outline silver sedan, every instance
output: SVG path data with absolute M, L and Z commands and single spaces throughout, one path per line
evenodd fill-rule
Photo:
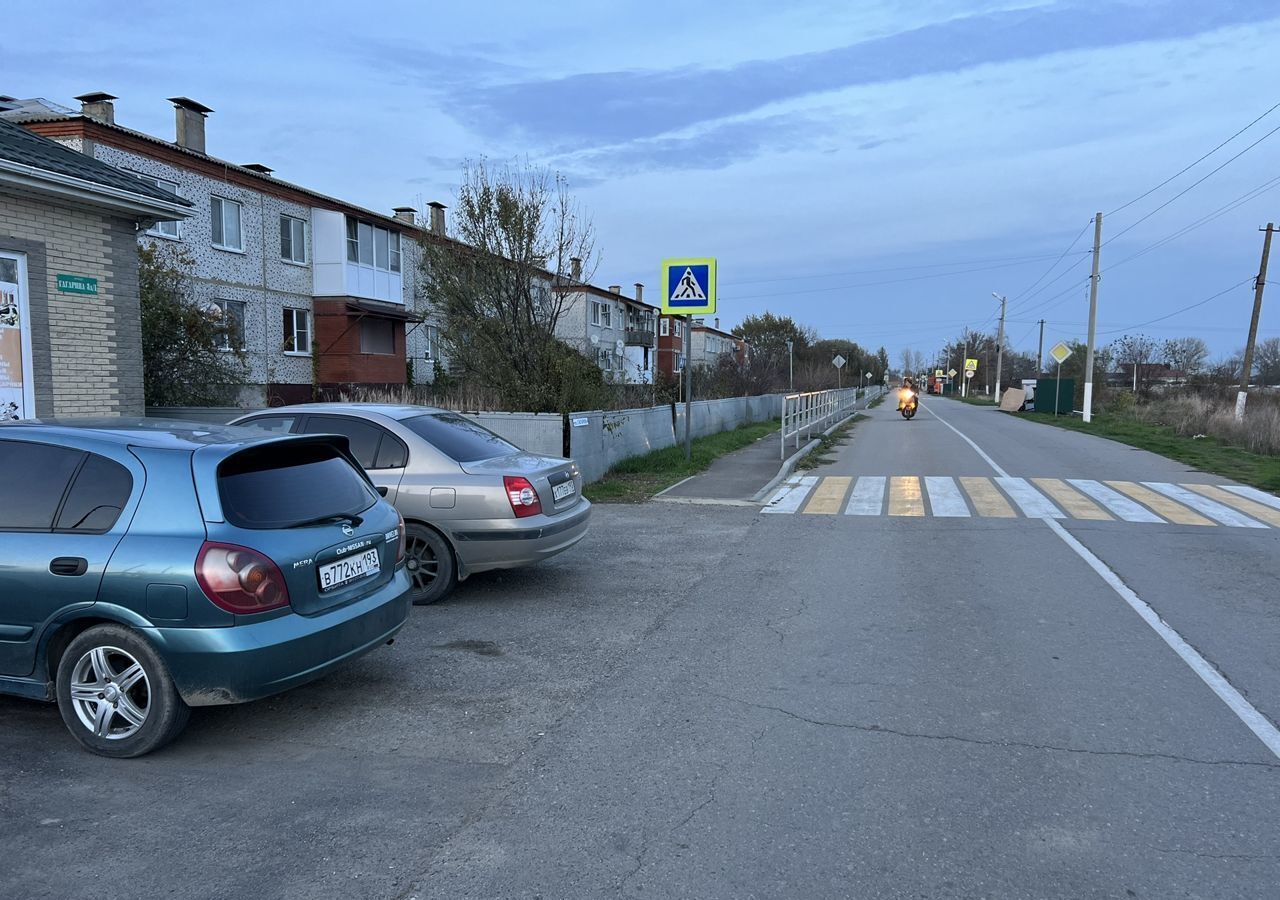
M 349 403 L 315 403 L 276 408 L 236 418 L 231 424 L 257 427 L 278 433 L 338 434 L 348 438 L 353 455 L 366 470 L 376 487 L 405 517 L 407 529 L 407 567 L 414 580 L 414 603 L 429 604 L 446 597 L 459 580 L 482 571 L 525 566 L 567 550 L 585 536 L 592 505 L 581 494 L 582 478 L 573 460 L 527 453 L 477 423 L 457 413 L 432 407 Z

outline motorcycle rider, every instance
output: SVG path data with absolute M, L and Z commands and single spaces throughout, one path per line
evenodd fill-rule
M 918 405 L 918 392 L 914 380 L 908 375 L 904 375 L 901 387 L 903 391 L 910 391 Z M 901 411 L 906 405 L 908 397 L 900 393 L 899 398 L 898 411 Z

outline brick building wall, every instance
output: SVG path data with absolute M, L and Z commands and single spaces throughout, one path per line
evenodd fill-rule
M 106 213 L 0 193 L 0 249 L 26 254 L 36 412 L 37 416 L 142 415 L 144 410 L 143 373 L 136 234 L 133 221 Z M 57 289 L 57 274 L 73 274 L 97 279 L 97 295 L 64 294 Z
M 315 330 L 314 346 L 317 350 L 316 383 L 325 388 L 358 382 L 365 384 L 403 385 L 406 380 L 405 339 L 405 325 L 401 322 L 391 322 L 394 352 L 390 354 L 377 354 L 361 352 L 362 335 L 360 319 L 348 311 L 346 301 L 316 298 L 314 302 Z

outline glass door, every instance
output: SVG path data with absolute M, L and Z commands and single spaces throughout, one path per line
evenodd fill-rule
M 34 417 L 34 385 L 32 369 L 29 307 L 25 255 L 0 252 L 0 422 Z

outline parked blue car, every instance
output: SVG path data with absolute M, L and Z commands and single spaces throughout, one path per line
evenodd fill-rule
M 409 613 L 410 580 L 404 568 L 404 523 L 350 456 L 347 438 L 321 435 L 274 437 L 259 430 L 145 419 L 102 419 L 11 423 L 0 427 L 0 692 L 57 702 L 66 727 L 85 748 L 108 757 L 136 757 L 170 742 L 186 724 L 191 707 L 248 701 L 291 688 L 393 639 Z

